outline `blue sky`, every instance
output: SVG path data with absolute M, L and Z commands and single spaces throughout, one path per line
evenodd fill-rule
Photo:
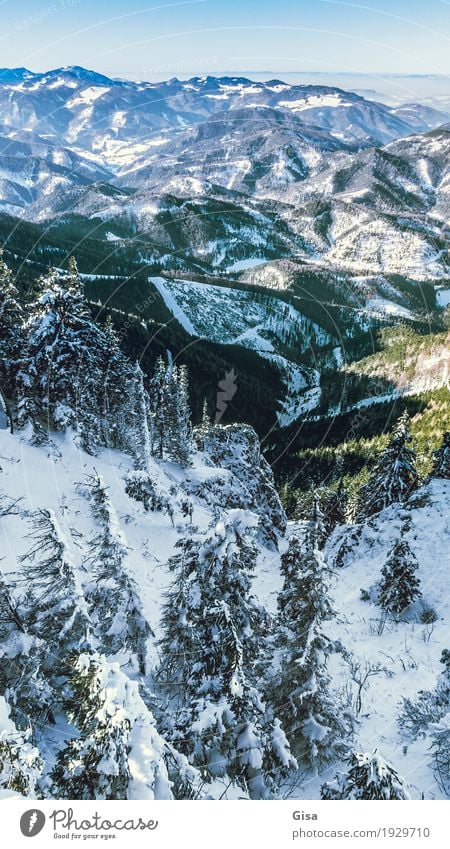
M 184 78 L 199 73 L 226 71 L 310 71 L 381 74 L 386 73 L 450 74 L 450 0 L 363 0 L 354 3 L 337 0 L 250 0 L 191 0 L 187 2 L 138 0 L 0 0 L 0 33 L 1 65 L 6 66 L 25 66 L 38 71 L 69 64 L 79 64 L 113 75 L 145 79 L 161 79 L 173 76 Z

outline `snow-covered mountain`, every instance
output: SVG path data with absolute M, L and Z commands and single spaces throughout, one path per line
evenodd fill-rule
M 404 114 L 395 114 L 397 110 L 337 88 L 289 85 L 279 80 L 257 83 L 245 78 L 195 77 L 186 81 L 174 79 L 159 83 L 134 82 L 108 78 L 96 72 L 77 67 L 67 67 L 39 74 L 20 69 L 0 71 L 0 108 L 3 122 L 20 129 L 31 128 L 40 135 L 48 135 L 60 143 L 74 143 L 103 157 L 111 166 L 122 142 L 143 140 L 144 144 L 161 132 L 178 130 L 202 122 L 210 116 L 233 110 L 261 108 L 277 109 L 300 118 L 305 124 L 319 127 L 346 142 L 383 144 L 417 130 L 418 110 L 412 107 Z M 434 127 L 445 120 L 445 114 L 422 110 L 420 119 L 425 127 Z
M 82 68 L 70 67 L 37 74 L 22 69 L 0 72 L 0 119 L 1 123 L 0 204 L 5 212 L 39 223 L 82 218 L 103 232 L 102 222 L 109 221 L 110 239 L 151 239 L 153 251 L 142 254 L 143 261 L 159 262 L 161 268 L 193 266 L 211 272 L 235 270 L 237 262 L 292 257 L 343 270 L 343 274 L 399 274 L 417 280 L 442 278 L 448 274 L 446 218 L 448 211 L 447 187 L 448 129 L 435 126 L 447 120 L 447 115 L 415 103 L 393 108 L 338 89 L 319 86 L 290 86 L 276 79 L 259 84 L 244 78 L 198 78 L 152 83 L 113 80 Z
M 0 210 L 16 216 L 22 215 L 35 201 L 52 195 L 56 196 L 61 192 L 76 186 L 84 186 L 101 181 L 109 181 L 112 175 L 110 171 L 95 161 L 68 147 L 61 147 L 56 143 L 31 132 L 21 132 L 4 125 L 0 130 Z
M 209 181 L 228 189 L 264 195 L 272 189 L 305 179 L 329 153 L 341 150 L 358 150 L 360 146 L 349 144 L 316 126 L 306 124 L 297 115 L 278 108 L 254 106 L 222 112 L 181 135 L 162 149 L 155 149 L 151 155 L 147 152 L 128 168 L 121 168 L 119 184 L 143 187 L 161 186 L 181 176 Z

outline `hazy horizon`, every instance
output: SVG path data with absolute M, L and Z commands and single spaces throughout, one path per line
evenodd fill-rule
M 285 0 L 275 5 L 267 0 L 230 0 L 225 4 L 219 0 L 163 0 L 151 6 L 141 0 L 98 0 L 93 4 L 84 0 L 53 0 L 37 8 L 34 0 L 3 0 L 0 4 L 2 28 L 2 64 L 9 67 L 30 66 L 38 71 L 73 64 L 97 68 L 100 72 L 114 76 L 131 75 L 135 78 L 193 75 L 197 68 L 212 72 L 246 67 L 250 74 L 270 67 L 275 75 L 297 71 L 300 66 L 306 72 L 333 74 L 368 74 L 378 76 L 422 74 L 450 75 L 449 27 L 450 4 L 435 0 L 425 4 L 420 0 L 378 0 L 376 9 L 367 0 L 357 3 L 334 0 Z

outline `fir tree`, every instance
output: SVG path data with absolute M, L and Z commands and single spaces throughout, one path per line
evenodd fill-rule
M 175 365 L 170 371 L 168 376 L 165 403 L 165 422 L 166 444 L 169 457 L 184 467 L 190 466 L 190 458 L 193 450 L 192 429 L 190 418 L 188 384 L 187 370 L 183 365 L 178 369 Z
M 21 307 L 18 300 L 18 293 L 13 280 L 13 276 L 3 259 L 3 251 L 0 249 L 0 386 L 5 394 L 10 398 L 14 396 L 16 376 L 18 372 L 22 346 L 23 342 L 22 333 L 23 316 Z
M 168 457 L 184 467 L 189 466 L 193 447 L 193 438 L 189 404 L 189 393 L 187 371 L 184 366 L 178 367 L 174 365 L 166 367 L 161 357 L 157 361 L 154 375 L 151 381 L 151 403 L 150 407 L 152 422 L 152 452 L 162 460 L 166 451 Z
M 83 357 L 90 359 L 95 332 L 84 299 L 81 285 L 72 266 L 69 274 L 64 276 L 55 271 L 51 272 L 45 281 L 47 287 L 34 307 L 28 326 L 29 370 L 33 378 L 43 415 L 47 417 L 50 425 L 61 428 L 69 426 L 76 427 L 78 397 L 80 390 L 80 368 L 83 363 Z M 94 363 L 90 362 L 88 368 L 92 369 Z
M 450 793 L 450 709 L 441 719 L 432 726 L 431 743 L 431 749 L 433 757 L 432 764 L 437 781 L 442 791 L 448 796 Z
M 5 579 L 0 574 L 0 643 L 3 647 L 8 641 L 10 634 L 17 631 L 23 634 L 26 633 L 26 628 L 15 603 L 12 598 L 10 590 L 6 583 Z
M 325 783 L 321 789 L 321 798 L 327 800 L 406 800 L 410 799 L 406 782 L 387 761 L 376 750 L 372 753 L 363 753 L 353 752 L 348 759 L 349 768 L 346 773 L 338 774 L 333 782 Z
M 207 401 L 205 397 L 203 404 L 201 421 L 198 426 L 194 428 L 194 439 L 199 450 L 204 450 L 205 440 L 213 426 L 209 414 Z
M 42 670 L 45 644 L 33 635 L 29 634 L 10 589 L 4 578 L 0 578 L 0 692 L 5 693 L 13 708 L 15 721 L 23 728 L 28 727 L 31 717 L 35 724 L 48 721 L 51 711 L 51 706 L 55 699 L 47 674 Z
M 127 546 L 107 490 L 103 481 L 97 473 L 87 478 L 86 486 L 81 487 L 89 497 L 93 516 L 99 525 L 99 532 L 92 541 L 90 559 L 93 569 L 93 583 L 87 590 L 87 596 L 91 611 L 92 620 L 104 650 L 109 656 L 125 651 L 131 658 L 136 657 L 140 672 L 144 675 L 147 641 L 152 632 L 142 610 L 137 587 L 126 571 Z
M 127 397 L 124 400 L 124 385 L 129 378 L 130 364 L 120 349 L 120 337 L 114 329 L 110 316 L 108 316 L 99 339 L 100 344 L 99 351 L 102 376 L 101 399 L 101 406 L 103 430 L 103 438 L 106 445 L 129 450 L 129 430 Z
M 345 524 L 347 520 L 348 500 L 348 496 L 345 489 L 343 477 L 340 477 L 336 489 L 330 489 L 323 498 L 321 503 L 321 507 L 323 514 L 323 522 L 326 535 L 328 537 L 338 525 Z
M 57 429 L 76 428 L 81 431 L 82 444 L 91 452 L 102 431 L 103 419 L 107 411 L 111 416 L 111 398 L 118 404 L 117 393 L 119 384 L 123 395 L 122 371 L 124 367 L 124 360 L 118 350 L 110 350 L 110 340 L 92 319 L 83 292 L 83 286 L 78 274 L 75 261 L 71 260 L 68 274 L 51 271 L 42 284 L 45 289 L 32 309 L 27 328 L 27 356 L 21 370 L 23 384 L 28 384 L 32 389 L 36 412 L 46 419 L 48 425 Z M 109 390 L 112 383 L 115 388 L 115 397 Z
M 54 656 L 58 655 L 62 664 L 69 651 L 80 650 L 90 645 L 90 624 L 88 612 L 76 567 L 72 560 L 54 512 L 50 510 L 42 509 L 35 514 L 33 522 L 34 528 L 30 535 L 34 542 L 29 551 L 21 557 L 22 571 L 21 579 L 28 591 L 20 612 L 29 631 L 47 643 L 52 652 L 52 657 L 48 659 L 49 669 L 54 668 Z
M 151 382 L 152 413 L 154 425 L 152 430 L 153 438 L 152 452 L 160 459 L 163 459 L 164 453 L 164 447 L 166 443 L 166 415 L 165 411 L 166 405 L 167 383 L 167 370 L 163 360 L 160 356 L 157 361 L 154 375 Z
M 446 479 L 450 479 L 450 432 L 445 432 L 441 446 L 433 453 L 433 465 L 431 473 L 431 477 Z
M 281 655 L 281 668 L 268 687 L 272 699 L 282 703 L 278 713 L 289 740 L 296 759 L 310 769 L 315 769 L 322 764 L 339 757 L 346 751 L 348 738 L 352 730 L 351 717 L 331 689 L 326 660 L 333 647 L 323 630 L 324 623 L 334 615 L 328 596 L 325 561 L 317 545 L 314 523 L 309 522 L 304 541 L 295 536 L 291 537 L 288 550 L 282 557 L 284 584 L 278 600 L 280 634 L 276 645 Z
M 164 632 L 160 678 L 166 685 L 174 707 L 174 717 L 167 730 L 175 745 L 185 751 L 207 779 L 225 775 L 247 790 L 252 798 L 268 798 L 276 789 L 276 776 L 293 765 L 287 741 L 279 725 L 268 713 L 254 684 L 252 672 L 259 655 L 261 637 L 267 627 L 266 617 L 249 594 L 255 554 L 238 511 L 231 512 L 229 525 L 219 524 L 205 540 L 189 538 L 181 544 L 181 553 L 173 558 L 169 566 L 177 574 L 163 611 Z
M 135 469 L 148 472 L 151 453 L 150 412 L 150 403 L 144 384 L 144 374 L 136 361 L 128 386 L 129 428 L 131 435 L 131 450 L 134 460 Z
M 19 731 L 10 718 L 10 708 L 3 696 L 0 696 L 0 725 L 1 729 L 0 744 L 0 790 L 18 794 L 31 798 L 35 797 L 37 790 L 37 784 L 43 769 L 43 764 L 37 748 L 30 743 L 30 730 Z
M 99 415 L 98 400 L 98 381 L 100 378 L 100 372 L 96 369 L 92 372 L 87 364 L 83 363 L 79 371 L 79 376 L 80 386 L 77 401 L 77 408 L 76 412 L 77 428 L 79 433 L 78 442 L 81 448 L 88 453 L 94 456 L 98 453 L 98 449 L 103 441 L 103 436 L 101 419 Z
M 75 799 L 138 800 L 169 799 L 173 798 L 164 757 L 165 743 L 156 730 L 153 717 L 140 696 L 137 682 L 130 680 L 121 670 L 118 663 L 109 663 L 103 656 L 83 654 L 76 660 L 71 681 L 71 701 L 68 712 L 69 720 L 79 728 L 80 738 L 71 740 L 59 753 L 51 776 L 57 798 Z
M 357 503 L 357 520 L 361 521 L 379 512 L 395 502 L 404 502 L 418 486 L 418 476 L 415 465 L 416 454 L 410 446 L 411 438 L 408 428 L 409 415 L 405 412 L 400 418 L 387 447 L 382 453 L 368 481 L 360 490 Z
M 450 710 L 450 650 L 443 650 L 440 662 L 444 668 L 438 679 L 435 691 L 420 690 L 416 699 L 404 698 L 402 704 L 402 708 L 399 718 L 399 724 L 402 730 L 415 740 L 418 736 L 425 736 L 427 730 L 432 723 L 440 721 Z
M 420 597 L 420 582 L 416 575 L 418 563 L 406 539 L 398 539 L 392 548 L 382 569 L 382 578 L 379 585 L 379 602 L 382 608 L 393 614 L 400 614 L 415 600 Z

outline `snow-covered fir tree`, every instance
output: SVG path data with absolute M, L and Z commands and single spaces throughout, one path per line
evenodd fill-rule
M 23 315 L 18 298 L 18 292 L 14 282 L 13 274 L 7 266 L 3 258 L 3 252 L 0 248 L 0 386 L 4 394 L 11 399 L 15 392 L 15 383 L 22 351 L 23 339 L 22 333 Z
M 431 749 L 433 761 L 433 769 L 438 783 L 443 792 L 448 796 L 450 793 L 450 709 L 438 722 L 432 725 L 431 730 Z
M 208 408 L 208 404 L 205 397 L 203 404 L 201 420 L 199 424 L 194 430 L 194 435 L 196 443 L 199 449 L 203 451 L 205 441 L 212 427 L 213 427 Z
M 414 601 L 421 596 L 420 581 L 417 576 L 418 561 L 405 538 L 397 540 L 391 549 L 382 570 L 382 575 L 379 585 L 379 602 L 382 608 L 392 614 L 400 614 Z
M 69 652 L 85 650 L 90 644 L 91 625 L 78 570 L 69 551 L 67 542 L 63 534 L 55 514 L 52 510 L 41 509 L 35 513 L 33 520 L 33 530 L 29 535 L 33 542 L 32 546 L 21 558 L 21 573 L 20 580 L 27 593 L 20 607 L 20 614 L 28 630 L 40 639 L 45 640 L 52 654 L 48 658 L 48 669 L 57 671 L 58 662 L 63 665 Z
M 76 423 L 78 434 L 78 442 L 81 449 L 94 456 L 98 453 L 98 448 L 103 442 L 103 434 L 102 421 L 99 415 L 98 402 L 98 382 L 101 373 L 96 369 L 92 371 L 86 363 L 82 363 L 79 372 L 79 390 L 77 400 Z
M 343 476 L 341 476 L 338 481 L 337 485 L 335 489 L 331 489 L 325 494 L 321 500 L 321 508 L 323 515 L 323 524 L 327 538 L 337 526 L 341 524 L 345 524 L 347 519 L 348 505 L 348 496 L 345 489 Z
M 154 375 L 150 384 L 152 427 L 152 453 L 161 459 L 166 455 L 183 467 L 189 466 L 194 446 L 189 404 L 189 391 L 187 370 L 185 366 L 165 365 L 161 356 L 157 361 Z
M 173 713 L 166 730 L 175 745 L 190 756 L 207 779 L 226 776 L 247 791 L 251 798 L 267 798 L 276 792 L 276 779 L 293 765 L 288 743 L 280 725 L 267 710 L 255 685 L 253 669 L 259 655 L 262 634 L 267 630 L 267 618 L 250 594 L 255 551 L 240 511 L 231 511 L 227 523 L 221 523 L 204 539 L 188 539 L 180 544 L 181 551 L 169 564 L 175 575 L 175 581 L 168 594 L 163 613 L 164 635 L 161 645 L 163 659 L 158 677 L 166 687 Z
M 324 632 L 324 623 L 335 615 L 329 601 L 328 575 L 325 562 L 317 544 L 317 528 L 314 520 L 309 521 L 305 537 L 301 539 L 295 535 L 290 538 L 288 550 L 282 557 L 283 587 L 278 599 L 279 621 L 279 633 L 276 642 L 277 652 L 281 658 L 281 666 L 268 685 L 272 698 L 281 703 L 278 713 L 297 761 L 312 770 L 329 761 L 335 760 L 346 752 L 352 728 L 352 717 L 331 688 L 330 676 L 327 670 L 327 657 L 334 648 Z
M 442 652 L 441 661 L 443 670 L 439 676 L 434 691 L 420 690 L 415 698 L 403 698 L 399 718 L 399 726 L 408 737 L 415 739 L 419 736 L 425 736 L 431 724 L 440 721 L 450 710 L 450 651 L 446 649 Z
M 100 431 L 100 421 L 106 405 L 112 398 L 111 385 L 121 381 L 121 369 L 124 362 L 118 351 L 110 351 L 110 339 L 91 318 L 75 262 L 71 258 L 68 272 L 64 274 L 54 270 L 43 280 L 44 291 L 31 309 L 31 315 L 26 325 L 27 339 L 27 359 L 21 368 L 33 388 L 37 410 L 50 426 L 57 429 L 76 428 L 81 423 L 83 446 L 90 450 Z
M 108 446 L 118 447 L 126 451 L 130 450 L 127 416 L 127 396 L 128 388 L 127 384 L 132 366 L 121 350 L 121 336 L 115 331 L 110 315 L 100 328 L 101 332 L 96 340 L 96 344 L 102 380 L 99 411 L 101 415 L 102 435 L 102 442 Z
M 152 434 L 153 436 L 152 453 L 160 459 L 164 457 L 164 448 L 166 441 L 166 427 L 165 402 L 167 391 L 167 369 L 163 360 L 160 356 L 156 363 L 154 374 L 151 381 L 151 399 L 153 422 Z
M 125 652 L 128 656 L 131 663 L 135 662 L 140 672 L 144 674 L 147 643 L 152 631 L 143 613 L 137 586 L 127 571 L 127 563 L 128 549 L 107 489 L 100 475 L 92 474 L 80 488 L 89 498 L 93 517 L 99 526 L 99 531 L 91 542 L 89 560 L 92 566 L 92 582 L 86 590 L 93 625 L 103 651 L 109 655 Z
M 445 432 L 443 438 L 442 443 L 438 449 L 433 454 L 433 464 L 431 474 L 432 477 L 447 479 L 450 479 L 450 432 Z
M 43 763 L 38 750 L 30 741 L 31 734 L 29 730 L 21 731 L 15 726 L 10 717 L 10 708 L 3 696 L 0 696 L 0 789 L 2 796 L 19 794 L 25 797 L 34 798 L 37 792 L 37 784 L 43 769 Z
M 356 518 L 361 521 L 379 512 L 395 502 L 404 502 L 418 486 L 418 475 L 415 464 L 416 458 L 415 451 L 410 446 L 412 438 L 408 428 L 409 418 L 406 411 L 398 421 L 388 445 L 379 458 L 374 470 L 366 484 L 362 486 L 357 499 Z
M 169 457 L 184 467 L 189 466 L 193 447 L 192 427 L 190 417 L 188 383 L 187 370 L 185 366 L 173 366 L 169 372 L 167 384 L 167 392 L 165 400 L 165 422 L 167 453 Z
M 321 798 L 327 800 L 408 800 L 410 797 L 405 779 L 397 773 L 393 766 L 388 763 L 376 749 L 373 753 L 367 753 L 353 752 L 348 760 L 348 771 L 337 775 L 334 781 L 324 784 L 321 789 Z
M 173 798 L 164 757 L 165 743 L 156 729 L 153 717 L 140 696 L 137 682 L 130 680 L 122 671 L 118 663 L 109 663 L 104 656 L 83 654 L 76 660 L 71 680 L 71 699 L 68 711 L 69 718 L 79 731 L 80 737 L 71 740 L 59 753 L 52 774 L 54 793 L 57 798 L 76 799 L 137 800 L 169 799 Z
M 144 383 L 144 375 L 137 361 L 127 383 L 127 420 L 131 452 L 134 460 L 135 469 L 148 472 L 150 460 L 152 443 L 151 430 L 150 401 Z
M 26 633 L 25 625 L 18 611 L 17 606 L 14 602 L 9 588 L 4 577 L 0 574 L 0 642 L 3 647 L 7 643 L 11 632 L 15 632 Z
M 19 605 L 13 598 L 11 590 L 14 585 L 8 586 L 5 578 L 0 577 L 0 693 L 5 694 L 12 708 L 15 722 L 22 728 L 28 728 L 31 721 L 35 727 L 47 722 L 51 719 L 55 696 L 48 676 L 45 671 L 47 647 L 43 641 L 29 633 L 18 609 Z
M 80 391 L 80 370 L 84 357 L 88 359 L 90 371 L 98 372 L 91 353 L 95 351 L 91 331 L 96 332 L 90 317 L 74 261 L 72 261 L 69 273 L 64 276 L 54 270 L 49 273 L 43 282 L 45 289 L 32 308 L 27 327 L 29 360 L 28 371 L 32 377 L 39 400 L 41 412 L 51 426 L 62 428 L 76 425 L 78 399 Z

